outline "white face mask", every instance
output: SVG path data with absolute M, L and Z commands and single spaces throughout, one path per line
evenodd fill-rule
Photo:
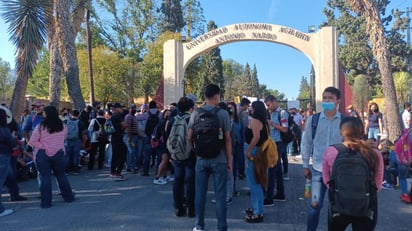
M 348 112 L 351 113 L 353 111 L 349 109 Z

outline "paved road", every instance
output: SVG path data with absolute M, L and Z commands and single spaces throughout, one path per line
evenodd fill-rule
M 30 199 L 23 202 L 9 202 L 7 192 L 3 191 L 2 197 L 5 207 L 14 209 L 15 213 L 9 216 L 0 218 L 0 231 L 11 230 L 15 231 L 74 230 L 136 230 L 140 231 L 169 230 L 192 230 L 194 226 L 194 219 L 185 217 L 179 218 L 174 216 L 172 196 L 172 184 L 162 185 L 152 185 L 153 173 L 148 177 L 127 174 L 129 181 L 117 182 L 109 179 L 109 169 L 90 171 L 84 170 L 79 176 L 68 176 L 71 184 L 76 193 L 76 201 L 67 205 L 56 192 L 53 195 L 53 206 L 48 209 L 40 209 L 39 193 L 36 180 L 30 180 L 19 184 L 22 194 Z M 283 231 L 294 230 L 299 231 L 305 229 L 308 201 L 303 199 L 304 185 L 301 168 L 298 159 L 291 159 L 290 168 L 291 181 L 285 181 L 287 202 L 275 202 L 275 206 L 266 208 L 264 222 L 259 224 L 249 224 L 243 221 L 245 207 L 250 207 L 249 199 L 245 180 L 239 181 L 238 188 L 241 192 L 241 196 L 233 198 L 233 204 L 228 207 L 228 222 L 230 230 L 279 230 Z M 401 231 L 412 230 L 412 205 L 403 204 L 399 200 L 399 190 L 383 190 L 379 195 L 379 218 L 377 231 L 387 231 L 392 229 Z M 207 202 L 206 223 L 206 230 L 216 230 L 216 220 L 214 214 L 214 205 Z M 318 230 L 326 230 L 326 209 L 323 209 Z M 213 187 L 209 186 L 208 201 L 213 198 Z

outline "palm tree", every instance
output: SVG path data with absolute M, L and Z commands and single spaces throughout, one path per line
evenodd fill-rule
M 50 56 L 50 94 L 51 105 L 59 107 L 60 94 L 61 88 L 61 76 L 64 68 L 69 93 L 74 103 L 75 108 L 82 109 L 84 106 L 84 100 L 80 88 L 79 75 L 75 43 L 75 36 L 80 29 L 80 25 L 84 19 L 85 7 L 90 4 L 90 0 L 81 0 L 73 2 L 68 0 L 3 0 L 2 10 L 3 12 L 2 16 L 9 25 L 9 32 L 14 43 L 17 49 L 16 68 L 17 80 L 10 107 L 17 117 L 24 108 L 24 103 L 28 80 L 32 75 L 38 57 L 38 53 L 45 43 L 47 32 L 47 37 Z M 53 9 L 57 11 L 53 15 Z M 72 15 L 69 14 L 72 9 Z
M 394 140 L 402 132 L 401 127 L 399 122 L 401 118 L 398 112 L 398 105 L 395 88 L 390 66 L 390 52 L 388 48 L 388 43 L 384 36 L 384 30 L 375 1 L 367 0 L 346 0 L 346 3 L 348 3 L 353 11 L 360 15 L 364 15 L 366 19 L 367 31 L 369 38 L 373 48 L 373 53 L 377 61 L 382 80 L 382 86 L 385 99 L 385 107 L 387 123 L 385 125 L 389 134 L 389 139 Z
M 2 15 L 6 23 L 9 23 L 9 32 L 12 36 L 10 38 L 16 47 L 16 51 L 17 55 L 16 60 L 16 66 L 15 66 L 17 78 L 10 106 L 11 111 L 13 112 L 15 117 L 19 116 L 25 105 L 25 96 L 27 88 L 28 79 L 32 76 L 37 60 L 39 51 L 44 45 L 46 37 L 46 24 L 47 18 L 52 16 L 51 8 L 52 10 L 51 1 L 49 0 L 3 0 L 3 4 L 1 7 Z

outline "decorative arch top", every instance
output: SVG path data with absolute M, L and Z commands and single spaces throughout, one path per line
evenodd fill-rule
M 184 68 L 195 58 L 204 52 L 222 45 L 235 42 L 244 41 L 263 41 L 277 43 L 289 46 L 303 53 L 312 61 L 313 50 L 312 49 L 315 34 L 308 34 L 293 28 L 277 25 L 265 23 L 239 23 L 221 27 L 208 32 L 190 41 L 183 44 L 184 55 Z

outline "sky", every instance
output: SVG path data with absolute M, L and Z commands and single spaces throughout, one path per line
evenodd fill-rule
M 308 27 L 313 25 L 318 30 L 320 24 L 327 20 L 322 11 L 326 4 L 326 0 L 200 0 L 203 9 L 206 22 L 213 20 L 218 27 L 240 23 L 266 23 L 284 26 L 296 29 L 302 32 L 308 32 Z M 275 89 L 285 94 L 286 98 L 292 100 L 298 97 L 302 75 L 309 79 L 311 67 L 311 63 L 307 57 L 302 53 L 290 47 L 274 43 L 264 42 L 237 42 L 221 46 L 221 54 L 223 59 L 232 59 L 244 66 L 247 62 L 252 67 L 256 65 L 259 83 L 264 84 L 270 89 Z M 14 68 L 14 48 L 8 39 L 7 26 L 1 19 L 0 28 L 0 57 L 4 61 L 9 62 L 11 67 Z M 410 0 L 392 0 L 391 6 L 405 9 L 407 6 L 412 7 Z

